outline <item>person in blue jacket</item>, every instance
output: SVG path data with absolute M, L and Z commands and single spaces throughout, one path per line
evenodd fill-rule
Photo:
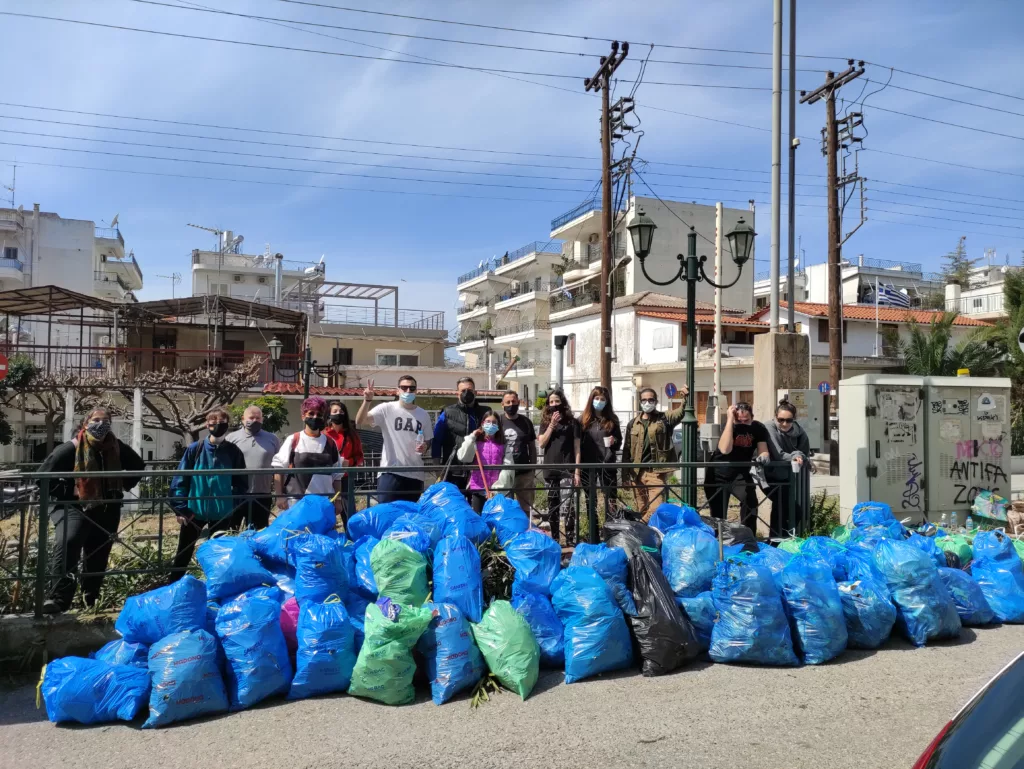
M 234 511 L 248 492 L 248 477 L 245 473 L 245 458 L 238 446 L 225 440 L 229 428 L 230 416 L 226 410 L 216 407 L 205 416 L 208 436 L 188 446 L 178 466 L 178 470 L 223 469 L 238 470 L 238 474 L 196 475 L 179 475 L 172 478 L 170 489 L 170 502 L 180 527 L 177 551 L 173 559 L 172 574 L 183 577 L 193 554 L 196 542 L 205 529 L 208 535 L 231 528 Z
M 440 412 L 433 428 L 433 439 L 431 445 L 431 453 L 435 464 L 450 465 L 446 480 L 457 486 L 469 498 L 471 492 L 466 488 L 474 466 L 461 463 L 454 456 L 466 437 L 480 428 L 484 415 L 490 411 L 488 407 L 476 402 L 475 383 L 471 377 L 462 377 L 457 382 L 458 402 L 447 407 Z

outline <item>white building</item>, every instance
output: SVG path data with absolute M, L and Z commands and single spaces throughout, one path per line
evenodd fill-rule
M 943 281 L 939 275 L 924 272 L 921 264 L 870 258 L 861 255 L 851 259 L 843 259 L 841 263 L 841 295 L 843 304 L 874 303 L 873 293 L 876 286 L 890 286 L 907 294 L 913 307 L 920 306 L 923 299 L 929 295 L 942 291 Z M 828 263 L 798 266 L 794 274 L 794 297 L 796 302 L 828 303 Z M 757 274 L 754 286 L 755 305 L 759 309 L 768 306 L 770 297 L 770 273 L 766 270 Z M 787 267 L 784 262 L 781 268 L 779 289 L 781 302 L 790 299 Z
M 469 367 L 486 368 L 489 360 L 492 377 L 502 377 L 529 403 L 551 384 L 551 342 L 553 325 L 571 317 L 598 312 L 600 300 L 601 247 L 600 243 L 601 209 L 598 201 L 588 201 L 551 221 L 550 242 L 537 241 L 483 263 L 456 279 L 461 301 L 456 318 L 459 323 L 456 349 Z M 612 296 L 627 297 L 654 292 L 676 298 L 685 295 L 685 284 L 677 280 L 662 288 L 647 280 L 632 253 L 632 245 L 625 228 L 641 208 L 658 226 L 646 265 L 655 279 L 669 280 L 679 268 L 675 255 L 687 252 L 687 236 L 691 224 L 699 234 L 696 253 L 709 256 L 705 267 L 709 275 L 714 275 L 715 207 L 640 197 L 633 197 L 616 218 L 612 282 Z M 748 269 L 736 284 L 724 292 L 724 303 L 742 313 L 751 312 L 753 276 Z M 740 218 L 753 219 L 752 211 L 724 209 L 724 227 L 727 233 Z M 698 301 L 714 302 L 714 289 L 704 282 L 697 287 Z M 735 265 L 726 257 L 724 281 L 735 278 Z
M 956 284 L 948 284 L 945 288 L 945 310 L 978 319 L 993 320 L 1007 317 L 1007 311 L 1004 305 L 1004 283 L 1006 274 L 1011 271 L 1021 269 L 1008 266 L 987 265 L 973 270 L 968 287 L 962 287 Z

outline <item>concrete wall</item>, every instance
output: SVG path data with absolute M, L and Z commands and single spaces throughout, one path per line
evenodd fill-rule
M 332 359 L 332 351 L 335 347 L 352 349 L 352 366 L 377 366 L 377 353 L 398 353 L 419 356 L 419 366 L 442 366 L 444 362 L 444 343 L 434 338 L 409 339 L 397 334 L 393 339 L 383 338 L 362 339 L 348 334 L 339 334 L 335 337 L 310 336 L 310 345 L 314 359 L 321 364 L 329 364 Z M 330 327 L 325 324 L 322 328 L 329 334 Z M 382 366 L 382 378 L 385 372 L 391 370 Z M 392 329 L 399 333 L 403 329 Z M 377 332 L 382 329 L 372 329 Z
M 844 355 L 854 357 L 870 357 L 876 355 L 876 339 L 881 343 L 880 333 L 876 333 L 874 320 L 867 321 L 844 319 L 846 326 L 846 340 L 843 347 Z M 809 316 L 798 312 L 794 315 L 801 326 L 800 333 L 809 336 L 812 355 L 829 355 L 829 343 L 818 341 L 818 323 L 828 323 L 828 318 Z M 952 330 L 952 340 L 954 344 L 972 333 L 975 329 L 971 327 L 962 327 L 954 326 Z M 906 339 L 910 337 L 909 325 L 905 323 L 898 324 L 901 338 Z M 879 326 L 879 332 L 883 331 L 887 324 L 883 321 Z
M 638 316 L 636 320 L 637 324 L 637 348 L 639 359 L 645 364 L 672 363 L 680 360 L 684 355 L 683 351 L 684 345 L 682 338 L 682 324 L 674 321 Z M 663 346 L 655 348 L 655 341 L 660 342 Z

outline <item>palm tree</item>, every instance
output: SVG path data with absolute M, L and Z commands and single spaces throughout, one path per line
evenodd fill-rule
M 984 329 L 974 332 L 954 344 L 952 340 L 952 329 L 957 313 L 944 313 L 935 317 L 927 328 L 911 319 L 909 323 L 909 338 L 900 337 L 896 334 L 890 334 L 887 341 L 903 357 L 905 373 L 921 376 L 956 376 L 958 369 L 969 369 L 973 376 L 991 376 L 996 374 L 1005 358 L 1005 351 L 990 342 L 990 330 Z

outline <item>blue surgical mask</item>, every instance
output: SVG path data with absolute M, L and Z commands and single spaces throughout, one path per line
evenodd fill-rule
M 499 428 L 498 424 L 491 422 L 483 424 L 482 428 L 485 434 L 489 436 L 493 436 L 497 433 Z
M 606 400 L 597 399 L 592 400 L 593 409 L 597 411 L 603 411 L 607 404 Z
M 416 399 L 416 392 L 400 392 L 399 396 L 399 400 L 403 403 L 408 405 L 414 403 Z

